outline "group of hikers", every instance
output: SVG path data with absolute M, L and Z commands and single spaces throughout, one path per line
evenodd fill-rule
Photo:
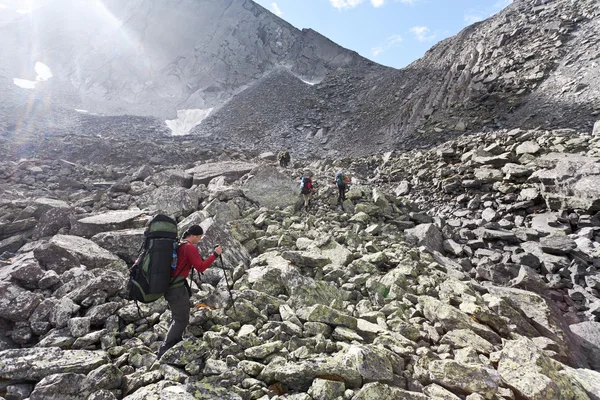
M 199 225 L 193 225 L 186 229 L 180 239 L 177 235 L 178 231 L 177 222 L 168 216 L 159 214 L 150 221 L 144 235 L 143 249 L 130 270 L 130 277 L 128 287 L 128 298 L 137 302 L 150 303 L 164 296 L 171 311 L 171 322 L 164 341 L 160 344 L 157 354 L 158 359 L 183 339 L 183 334 L 190 321 L 190 299 L 192 292 L 188 279 L 195 269 L 200 275 L 218 259 L 222 262 L 221 255 L 224 249 L 217 244 L 206 258 L 202 258 L 197 247 L 204 235 L 204 229 Z M 300 186 L 304 209 L 308 210 L 311 195 L 317 189 L 312 180 L 312 173 L 306 170 L 301 179 Z M 339 170 L 332 182 L 337 186 L 338 192 L 337 204 L 343 209 L 343 204 L 350 186 L 350 179 Z M 289 152 L 283 151 L 278 154 L 279 164 L 285 168 L 290 161 Z
M 308 210 L 311 196 L 317 188 L 312 180 L 312 174 L 307 170 L 303 175 L 300 182 L 300 190 L 303 197 L 303 205 L 305 210 Z M 344 175 L 342 171 L 340 171 L 336 174 L 335 179 L 332 183 L 336 185 L 338 190 L 337 205 L 343 209 L 343 203 L 346 199 L 346 193 L 350 187 L 350 178 Z
M 311 195 L 317 190 L 317 186 L 312 182 L 312 174 L 307 170 L 303 175 L 300 182 L 300 190 L 303 197 L 303 208 L 308 211 Z M 336 184 L 338 191 L 337 205 L 343 209 L 343 203 L 346 199 L 345 194 L 349 189 L 350 185 L 350 179 L 341 171 L 336 174 L 335 180 L 332 183 Z M 280 166 L 286 168 L 291 159 L 289 151 L 285 150 L 281 150 L 276 156 Z

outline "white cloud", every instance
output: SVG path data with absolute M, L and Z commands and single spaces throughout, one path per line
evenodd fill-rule
M 414 5 L 415 2 L 419 0 L 395 0 L 395 2 L 398 2 L 411 5 Z
M 373 7 L 377 8 L 383 6 L 385 1 L 383 0 L 371 0 L 371 3 Z
M 512 4 L 514 0 L 497 0 L 492 7 L 478 7 L 474 9 L 467 11 L 464 15 L 464 22 L 469 25 L 477 22 L 482 21 L 492 16 L 501 11 L 505 8 Z
M 381 44 L 371 49 L 371 53 L 373 57 L 376 57 L 383 52 L 388 50 L 394 47 L 397 47 L 403 40 L 402 36 L 395 34 L 396 35 L 392 35 L 385 39 L 385 41 Z
M 433 40 L 435 38 L 435 34 L 430 34 L 430 29 L 426 26 L 416 26 L 409 29 L 416 36 L 417 40 L 422 42 L 427 41 Z
M 277 16 L 281 17 L 283 14 L 283 13 L 278 6 L 277 3 L 273 2 L 271 5 L 273 11 Z
M 371 53 L 373 57 L 377 57 L 378 55 L 384 51 L 384 49 L 380 46 L 378 46 L 371 49 Z
M 340 10 L 343 9 L 353 8 L 357 6 L 363 2 L 365 0 L 329 0 L 332 6 Z
M 505 8 L 509 5 L 512 4 L 513 0 L 498 0 L 493 6 L 496 11 L 497 12 Z
M 466 14 L 464 17 L 464 21 L 468 24 L 470 25 L 483 20 L 485 18 L 481 16 L 473 14 Z

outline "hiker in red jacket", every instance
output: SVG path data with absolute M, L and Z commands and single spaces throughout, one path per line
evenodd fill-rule
M 192 267 L 201 273 L 208 269 L 211 265 L 222 252 L 222 247 L 218 246 L 214 250 L 206 259 L 202 259 L 196 246 L 200 241 L 203 235 L 203 229 L 198 225 L 192 225 L 183 235 L 181 244 L 177 251 L 177 264 L 175 269 L 171 273 L 171 277 L 174 281 L 164 296 L 168 303 L 172 314 L 172 320 L 165 340 L 159 348 L 158 359 L 169 349 L 182 340 L 182 335 L 189 322 L 190 302 L 189 302 L 191 291 L 187 282 L 187 278 Z

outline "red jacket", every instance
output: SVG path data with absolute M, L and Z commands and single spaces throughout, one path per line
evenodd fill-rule
M 196 246 L 190 243 L 185 242 L 178 248 L 177 255 L 177 265 L 175 270 L 171 272 L 171 278 L 178 277 L 188 278 L 190 270 L 192 266 L 201 273 L 208 269 L 217 257 L 213 253 L 204 260 L 202 259 Z

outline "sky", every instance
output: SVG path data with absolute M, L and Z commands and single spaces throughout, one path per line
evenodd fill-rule
M 310 28 L 320 33 L 336 43 L 380 64 L 396 68 L 402 68 L 423 56 L 426 51 L 439 41 L 455 35 L 467 26 L 483 20 L 500 11 L 510 4 L 513 0 L 253 0 L 299 29 Z

